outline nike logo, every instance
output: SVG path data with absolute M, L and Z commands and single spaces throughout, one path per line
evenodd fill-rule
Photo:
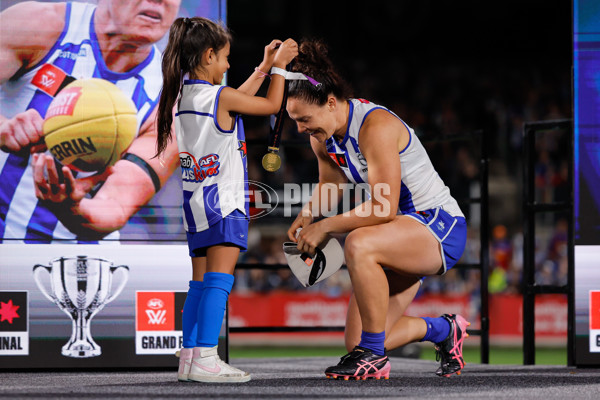
M 212 373 L 218 374 L 221 370 L 221 367 L 217 364 L 212 368 L 201 365 L 194 361 L 192 361 L 192 363 L 201 369 L 207 372 Z

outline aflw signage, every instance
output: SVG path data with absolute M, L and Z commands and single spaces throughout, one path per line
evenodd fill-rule
M 28 305 L 28 291 L 0 291 L 0 356 L 7 355 L 29 355 L 29 332 Z
M 154 292 L 138 291 L 136 294 L 136 354 L 173 354 L 182 347 L 182 311 L 186 296 L 186 292 L 174 292 L 160 291 Z

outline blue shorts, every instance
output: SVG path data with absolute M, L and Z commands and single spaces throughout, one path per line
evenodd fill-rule
M 236 209 L 224 218 L 204 231 L 192 233 L 187 232 L 187 237 L 190 257 L 205 257 L 208 247 L 225 244 L 232 244 L 240 248 L 242 252 L 246 251 L 248 244 L 248 218 L 240 211 Z
M 467 225 L 464 217 L 454 217 L 440 208 L 436 208 L 412 213 L 404 214 L 425 225 L 438 241 L 442 250 L 443 269 L 442 274 L 455 265 L 462 255 L 466 245 L 467 229 Z

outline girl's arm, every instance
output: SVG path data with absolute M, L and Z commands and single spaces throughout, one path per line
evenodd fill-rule
M 281 106 L 285 81 L 285 77 L 275 74 L 271 77 L 271 81 L 265 98 L 253 96 L 226 86 L 221 92 L 217 114 L 218 123 L 222 126 L 228 126 L 227 121 L 231 119 L 230 112 L 248 115 L 268 115 L 275 114 Z M 273 66 L 285 69 L 286 65 L 298 54 L 298 44 L 292 39 L 288 39 L 281 44 L 274 57 Z M 221 124 L 222 121 L 226 123 Z
M 237 90 L 251 96 L 254 96 L 258 91 L 265 79 L 269 77 L 269 71 L 273 65 L 274 57 L 277 51 L 277 48 L 282 44 L 282 40 L 273 40 L 269 45 L 265 46 L 263 61 L 261 63 L 245 82 Z

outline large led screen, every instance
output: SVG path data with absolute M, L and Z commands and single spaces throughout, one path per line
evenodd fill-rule
M 575 231 L 575 322 L 576 345 L 575 360 L 577 365 L 600 365 L 600 174 L 600 3 L 593 0 L 574 0 L 574 36 L 574 152 L 574 199 Z
M 109 0 L 61 2 L 55 1 L 7 1 L 1 2 L 0 17 L 0 250 L 0 369 L 37 368 L 176 366 L 175 351 L 181 347 L 181 311 L 192 269 L 183 231 L 181 204 L 181 171 L 176 143 L 172 143 L 162 158 L 156 158 L 154 118 L 162 83 L 161 62 L 171 23 L 178 17 L 204 16 L 215 21 L 226 21 L 226 0 L 197 0 L 133 1 Z

